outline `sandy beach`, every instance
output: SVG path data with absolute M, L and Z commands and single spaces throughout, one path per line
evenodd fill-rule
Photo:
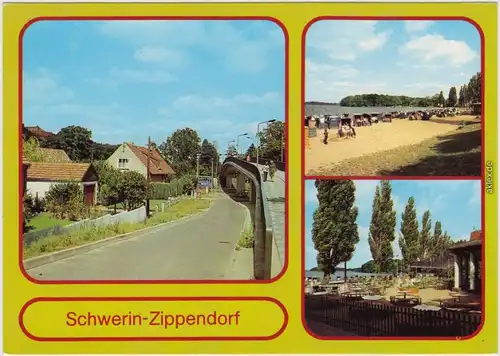
M 320 171 L 329 166 L 335 165 L 343 161 L 350 159 L 370 155 L 379 152 L 401 147 L 417 144 L 430 138 L 456 131 L 458 127 L 456 123 L 462 121 L 471 121 L 475 117 L 464 116 L 460 117 L 449 118 L 450 124 L 431 122 L 433 121 L 414 121 L 395 119 L 390 123 L 378 123 L 371 126 L 357 127 L 356 130 L 357 137 L 348 139 L 337 137 L 337 128 L 330 129 L 329 136 L 328 145 L 323 144 L 323 134 L 322 130 L 318 130 L 318 136 L 309 139 L 309 149 L 306 149 L 305 156 L 305 172 Z

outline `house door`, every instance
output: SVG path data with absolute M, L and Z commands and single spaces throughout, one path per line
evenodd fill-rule
M 86 206 L 90 206 L 94 205 L 95 188 L 95 184 L 91 184 L 93 185 L 84 185 L 84 202 Z

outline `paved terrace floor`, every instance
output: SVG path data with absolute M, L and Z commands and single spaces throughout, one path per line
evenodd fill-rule
M 272 181 L 268 176 L 268 181 L 263 183 L 269 205 L 274 232 L 275 242 L 279 257 L 281 266 L 284 266 L 285 256 L 285 172 L 281 171 L 277 171 Z M 263 165 L 258 165 L 259 169 L 262 170 Z
M 212 201 L 210 209 L 200 215 L 142 232 L 132 238 L 65 259 L 41 266 L 27 271 L 32 277 L 41 280 L 161 280 L 223 279 L 230 263 L 233 251 L 239 238 L 246 216 L 245 208 L 222 193 Z

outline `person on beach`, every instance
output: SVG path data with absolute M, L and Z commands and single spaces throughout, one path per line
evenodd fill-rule
M 269 172 L 269 166 L 266 164 L 264 164 L 262 169 L 263 175 L 263 179 L 265 183 L 267 181 L 267 177 Z
M 324 132 L 323 142 L 326 146 L 328 143 L 328 129 L 326 128 L 325 127 Z

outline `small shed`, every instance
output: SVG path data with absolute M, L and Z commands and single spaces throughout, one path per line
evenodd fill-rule
M 27 191 L 33 195 L 33 197 L 44 198 L 46 194 L 52 185 L 70 182 L 78 182 L 82 188 L 84 197 L 84 203 L 89 206 L 95 204 L 97 197 L 97 190 L 98 180 L 96 171 L 91 163 L 59 163 L 31 162 L 27 170 L 27 181 L 26 185 Z

